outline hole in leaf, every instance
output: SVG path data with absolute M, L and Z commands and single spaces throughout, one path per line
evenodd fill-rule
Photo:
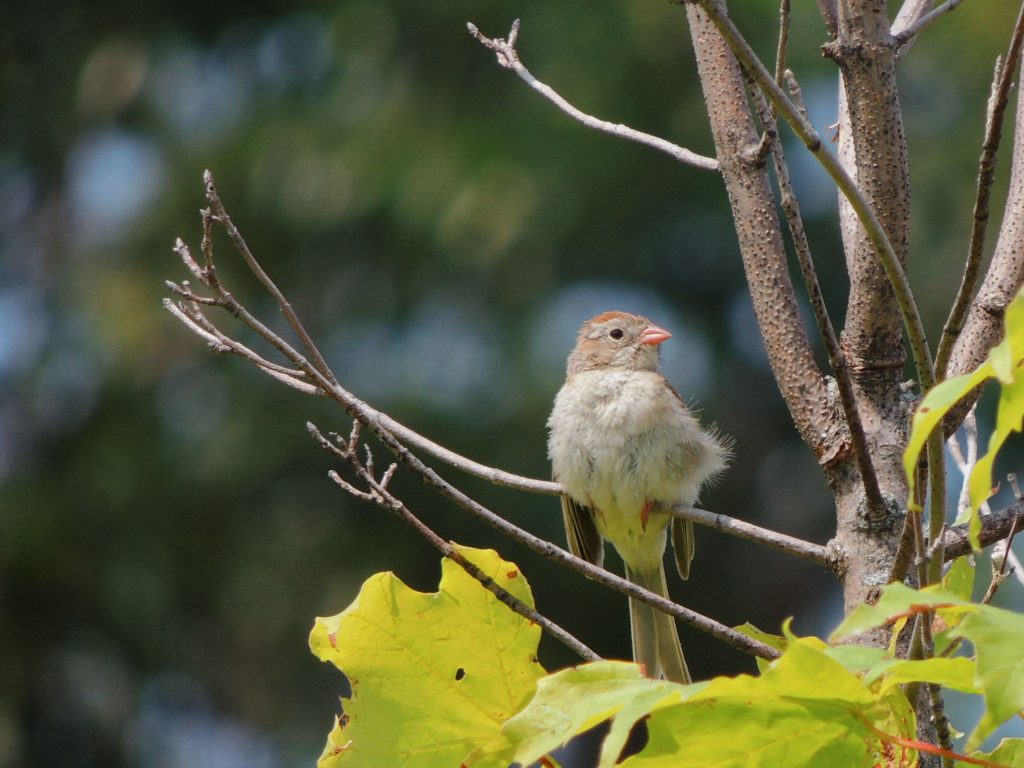
M 459 681 L 465 677 L 465 670 L 461 667 L 456 670 L 455 676 L 455 681 Z

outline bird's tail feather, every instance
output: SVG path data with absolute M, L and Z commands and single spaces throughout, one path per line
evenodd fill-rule
M 674 618 L 648 604 L 629 598 L 634 660 L 644 666 L 648 676 L 656 678 L 661 677 L 679 683 L 691 683 L 690 677 L 677 632 Z M 664 568 L 660 563 L 656 571 L 640 572 L 626 566 L 627 579 L 652 592 L 668 598 L 667 586 Z

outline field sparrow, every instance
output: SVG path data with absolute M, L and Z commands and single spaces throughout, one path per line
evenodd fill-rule
M 688 578 L 694 543 L 693 523 L 664 514 L 662 507 L 696 502 L 701 485 L 724 469 L 730 453 L 728 443 L 713 430 L 705 430 L 659 370 L 659 345 L 672 335 L 643 317 L 613 310 L 584 322 L 567 363 L 567 378 L 556 397 L 549 421 L 548 447 L 554 478 L 563 485 L 562 509 L 569 547 L 574 554 L 599 566 L 603 560 L 603 538 L 611 542 L 622 557 L 628 579 L 658 594 L 668 597 L 663 558 L 670 524 L 677 568 L 683 579 Z M 672 617 L 647 604 L 629 600 L 634 660 L 644 666 L 648 675 L 686 683 L 691 681 Z

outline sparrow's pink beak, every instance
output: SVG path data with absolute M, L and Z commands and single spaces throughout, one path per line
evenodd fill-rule
M 671 333 L 655 325 L 650 325 L 641 332 L 639 338 L 640 344 L 653 345 L 657 345 L 671 338 Z

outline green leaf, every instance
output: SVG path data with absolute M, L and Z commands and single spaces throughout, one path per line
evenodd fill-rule
M 975 681 L 975 665 L 969 658 L 935 658 L 924 660 L 908 660 L 892 658 L 885 649 L 870 646 L 848 645 L 829 646 L 825 651 L 828 656 L 842 664 L 847 670 L 863 672 L 863 683 L 867 685 L 880 680 L 879 692 L 883 695 L 895 686 L 910 682 L 931 682 L 962 691 L 976 693 L 981 692 Z
M 904 455 L 904 468 L 908 484 L 908 498 L 913 509 L 921 509 L 913 504 L 917 475 L 916 469 L 921 453 L 930 434 L 940 423 L 950 409 L 979 384 L 994 375 L 990 364 L 986 361 L 975 371 L 945 380 L 934 387 L 928 392 L 915 411 L 912 421 L 911 432 Z
M 915 590 L 901 583 L 893 583 L 883 588 L 882 595 L 874 605 L 862 604 L 855 608 L 832 634 L 830 640 L 835 643 L 863 631 L 888 624 L 896 618 L 909 613 L 915 613 L 938 607 L 946 609 L 953 615 L 976 610 L 977 606 L 940 586 L 934 585 L 921 590 Z
M 722 768 L 799 768 L 803 766 L 872 766 L 875 762 L 872 753 L 864 744 L 873 734 L 846 711 L 821 702 L 792 701 L 780 699 L 750 701 L 731 697 L 702 708 L 680 706 L 667 709 L 648 719 L 649 740 L 645 750 L 622 763 L 623 768 L 678 768 L 696 766 Z
M 1024 615 L 986 605 L 964 618 L 954 633 L 966 638 L 973 644 L 976 652 L 978 682 L 982 690 L 986 707 L 981 720 L 968 740 L 967 749 L 974 749 L 1003 722 L 1024 710 Z
M 882 648 L 871 646 L 853 645 L 844 645 L 830 646 L 824 651 L 828 656 L 837 661 L 850 671 L 859 672 L 864 672 L 884 663 L 888 659 L 886 650 Z
M 986 753 L 976 752 L 971 754 L 971 757 L 985 759 L 995 763 L 1007 766 L 1011 768 L 1024 768 L 1024 738 L 1008 738 L 1002 740 L 993 751 Z
M 969 554 L 955 559 L 942 579 L 942 586 L 946 589 L 964 600 L 971 600 L 973 593 L 977 568 L 975 564 L 973 555 Z M 933 629 L 933 639 L 936 656 L 943 653 L 952 641 L 948 631 L 958 625 L 965 614 L 963 611 L 955 612 L 940 610 L 937 615 L 941 620 Z
M 976 669 L 973 660 L 961 657 L 953 658 L 934 658 L 919 660 L 910 660 L 892 659 L 875 667 L 865 678 L 866 683 L 881 678 L 881 692 L 885 693 L 895 686 L 911 682 L 927 682 L 970 693 L 979 693 L 980 689 L 975 681 Z
M 976 571 L 976 567 L 970 554 L 955 559 L 942 579 L 942 587 L 963 600 L 971 600 L 973 593 Z
M 831 658 L 814 642 L 801 638 L 791 638 L 786 652 L 759 677 L 716 678 L 684 701 L 655 710 L 648 719 L 649 741 L 644 750 L 623 763 L 623 768 L 651 768 L 655 766 L 751 766 L 868 766 L 874 764 L 874 735 L 868 725 L 878 709 L 876 696 L 862 685 L 857 677 Z
M 1006 309 L 1004 322 L 1005 330 L 1003 341 L 995 348 L 990 356 L 995 374 L 1003 384 L 1009 384 L 1016 380 L 1019 375 L 1019 368 L 1024 357 L 1024 287 L 1022 287 Z
M 597 662 L 557 672 L 538 681 L 535 695 L 523 710 L 508 721 L 503 730 L 507 743 L 477 754 L 477 758 L 528 765 L 596 725 L 611 719 L 611 726 L 602 746 L 599 768 L 613 767 L 632 727 L 645 717 L 649 735 L 647 747 L 623 763 L 623 767 L 674 766 L 868 766 L 879 763 L 882 747 L 874 728 L 894 735 L 911 736 L 916 731 L 913 712 L 895 681 L 881 692 L 866 687 L 859 677 L 830 656 L 839 649 L 829 648 L 816 638 L 797 638 L 786 631 L 784 654 L 759 676 L 719 677 L 705 683 L 686 686 L 644 678 L 636 665 L 623 662 Z M 916 667 L 917 677 L 965 680 L 960 659 L 946 669 Z M 894 662 L 906 679 L 914 679 L 914 667 Z M 874 648 L 869 663 L 878 663 L 880 651 Z M 974 675 L 966 674 L 968 686 Z
M 403 765 L 407 768 L 459 765 L 475 746 L 499 740 L 502 724 L 525 705 L 544 671 L 535 659 L 541 629 L 503 604 L 454 562 L 444 558 L 439 592 L 427 594 L 411 590 L 389 571 L 367 578 L 353 604 L 336 616 L 317 619 L 309 640 L 314 655 L 339 667 L 350 680 L 352 695 L 334 726 L 318 767 Z M 518 568 L 491 551 L 459 547 L 459 551 L 499 584 L 528 605 L 534 605 L 530 588 Z
M 612 661 L 601 661 L 563 670 L 538 680 L 535 695 L 524 709 L 506 723 L 503 731 L 508 747 L 490 751 L 500 757 L 505 765 L 512 762 L 529 765 L 576 736 L 611 718 L 614 722 L 603 747 L 601 766 L 613 765 L 634 723 L 660 706 L 679 701 L 704 685 L 688 686 L 645 678 L 636 664 Z
M 1022 287 L 1008 306 L 1005 315 L 1003 340 L 991 350 L 985 361 L 974 371 L 942 382 L 927 393 L 914 414 L 911 431 L 904 457 L 904 467 L 909 487 L 908 504 L 911 510 L 921 510 L 915 500 L 916 467 L 922 450 L 929 436 L 952 406 L 988 378 L 996 377 L 1002 385 L 995 430 L 991 436 L 986 453 L 978 459 L 968 481 L 971 505 L 968 532 L 972 548 L 976 551 L 980 549 L 979 535 L 981 527 L 978 509 L 991 494 L 993 486 L 992 468 L 999 450 L 1012 432 L 1020 431 L 1024 414 L 1024 378 L 1020 375 L 1024 361 L 1024 287 Z
M 972 508 L 978 508 L 991 495 L 993 486 L 993 465 L 999 451 L 1010 435 L 1021 430 L 1024 413 L 1024 378 L 1020 378 L 1004 385 L 1000 392 L 995 429 L 990 437 L 986 453 L 977 460 L 969 479 L 969 489 Z

